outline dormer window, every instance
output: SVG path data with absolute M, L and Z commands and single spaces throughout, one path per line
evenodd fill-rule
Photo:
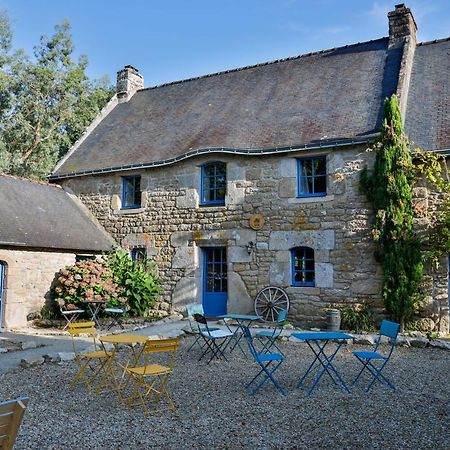
M 325 196 L 327 193 L 327 184 L 326 180 L 327 176 L 326 169 L 326 156 L 318 156 L 316 157 L 301 158 L 297 160 L 298 164 L 298 197 L 304 197 Z
M 141 208 L 141 176 L 127 176 L 122 178 L 122 209 Z
M 226 185 L 226 164 L 221 162 L 215 162 L 206 164 L 201 167 L 201 205 L 225 205 Z

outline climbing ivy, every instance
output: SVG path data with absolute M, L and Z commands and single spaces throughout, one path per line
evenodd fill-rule
M 373 204 L 375 211 L 375 220 L 372 233 L 376 246 L 375 258 L 381 263 L 383 270 L 383 280 L 382 295 L 386 310 L 392 318 L 400 323 L 403 331 L 405 322 L 410 319 L 419 308 L 421 297 L 419 288 L 423 275 L 423 265 L 420 244 L 413 230 L 413 209 L 412 205 L 414 176 L 415 172 L 407 138 L 404 133 L 397 97 L 394 95 L 384 102 L 384 119 L 382 125 L 380 138 L 373 149 L 377 151 L 374 167 L 370 174 L 366 167 L 361 173 L 361 188 Z
M 428 152 L 418 149 L 416 149 L 413 155 L 415 163 L 414 166 L 416 173 L 415 178 L 419 180 L 424 178 L 434 189 L 439 199 L 439 209 L 428 215 L 428 222 L 427 232 L 425 235 L 425 251 L 424 255 L 425 259 L 431 262 L 433 269 L 438 269 L 440 260 L 444 256 L 450 255 L 450 179 L 446 159 L 444 155 L 433 152 Z

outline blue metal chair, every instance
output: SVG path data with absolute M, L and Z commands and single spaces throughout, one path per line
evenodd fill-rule
M 280 366 L 284 359 L 284 355 L 279 353 L 257 352 L 254 346 L 252 336 L 249 328 L 244 326 L 243 329 L 246 340 L 251 354 L 256 362 L 259 366 L 260 370 L 246 386 L 246 388 L 252 396 L 269 380 L 273 383 L 276 389 L 284 396 L 286 395 L 279 384 L 273 376 L 273 374 Z M 253 385 L 259 381 L 255 388 Z
M 197 313 L 192 315 L 197 323 L 199 334 L 203 339 L 204 343 L 203 352 L 200 357 L 199 362 L 209 351 L 211 354 L 208 364 L 215 358 L 220 359 L 222 358 L 227 360 L 223 351 L 229 339 L 233 336 L 232 332 L 227 331 L 220 329 L 213 329 L 209 328 L 206 318 L 202 315 Z
M 202 304 L 187 304 L 186 307 L 186 312 L 189 324 L 190 331 L 195 337 L 194 341 L 186 351 L 190 351 L 196 344 L 201 350 L 203 350 L 205 343 L 200 341 L 201 337 L 198 327 L 194 319 L 194 314 L 199 314 L 203 316 L 204 312 Z M 210 331 L 218 330 L 220 328 L 214 327 L 209 327 Z M 203 331 L 207 331 L 207 329 L 203 327 Z
M 275 327 L 271 330 L 263 330 L 256 333 L 254 337 L 261 344 L 262 348 L 262 352 L 269 352 L 272 347 L 275 347 L 280 354 L 285 355 L 276 343 L 277 340 L 281 334 L 285 322 L 289 311 L 285 309 L 280 311 L 277 318 Z
M 358 351 L 352 352 L 361 363 L 363 366 L 361 370 L 355 379 L 353 385 L 355 384 L 365 370 L 368 370 L 372 376 L 372 379 L 367 388 L 366 391 L 370 390 L 375 382 L 378 381 L 394 390 L 395 390 L 395 386 L 382 374 L 383 370 L 390 358 L 392 354 L 400 327 L 400 324 L 386 320 L 383 320 L 381 324 L 379 335 L 374 347 L 373 351 Z M 386 355 L 381 354 L 378 350 L 383 335 L 389 338 L 390 348 Z

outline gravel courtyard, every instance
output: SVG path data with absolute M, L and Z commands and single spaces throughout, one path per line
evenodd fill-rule
M 367 396 L 363 383 L 353 388 L 351 395 L 344 394 L 325 377 L 310 399 L 302 389 L 295 388 L 300 375 L 304 373 L 311 359 L 311 353 L 305 344 L 290 342 L 282 344 L 287 359 L 277 372 L 277 378 L 288 394 L 284 399 L 268 383 L 254 398 L 247 394 L 243 386 L 256 372 L 256 366 L 236 351 L 231 354 L 228 362 L 216 361 L 207 366 L 205 361 L 197 362 L 198 351 L 186 352 L 192 337 L 183 341 L 169 387 L 178 408 L 179 416 L 168 412 L 148 417 L 139 409 L 125 410 L 112 393 L 92 397 L 83 385 L 72 391 L 67 385 L 76 371 L 74 363 L 46 364 L 32 368 L 18 370 L 0 376 L 0 398 L 7 399 L 19 396 L 30 396 L 30 401 L 15 449 L 144 449 L 151 448 L 174 449 L 237 449 L 241 448 L 268 449 L 294 448 L 305 449 L 450 449 L 450 353 L 439 349 L 397 348 L 384 373 L 399 387 L 395 393 L 377 385 Z M 352 346 L 343 348 L 334 362 L 349 383 L 358 371 L 357 361 L 351 354 Z

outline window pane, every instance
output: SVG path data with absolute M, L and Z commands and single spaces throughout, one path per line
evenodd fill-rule
M 326 177 L 324 176 L 319 176 L 314 179 L 314 193 L 326 193 Z
M 300 163 L 301 168 L 300 175 L 304 177 L 313 175 L 312 170 L 312 160 L 302 160 Z
M 207 177 L 204 177 L 203 182 L 203 201 L 208 202 L 206 201 L 211 201 L 212 199 L 213 192 L 211 184 L 211 178 Z
M 314 175 L 317 176 L 324 175 L 326 172 L 326 161 L 325 157 L 319 157 L 321 158 L 316 158 L 313 160 L 314 168 Z
M 128 179 L 125 182 L 125 206 L 129 206 L 134 204 L 134 184 L 132 180 Z

